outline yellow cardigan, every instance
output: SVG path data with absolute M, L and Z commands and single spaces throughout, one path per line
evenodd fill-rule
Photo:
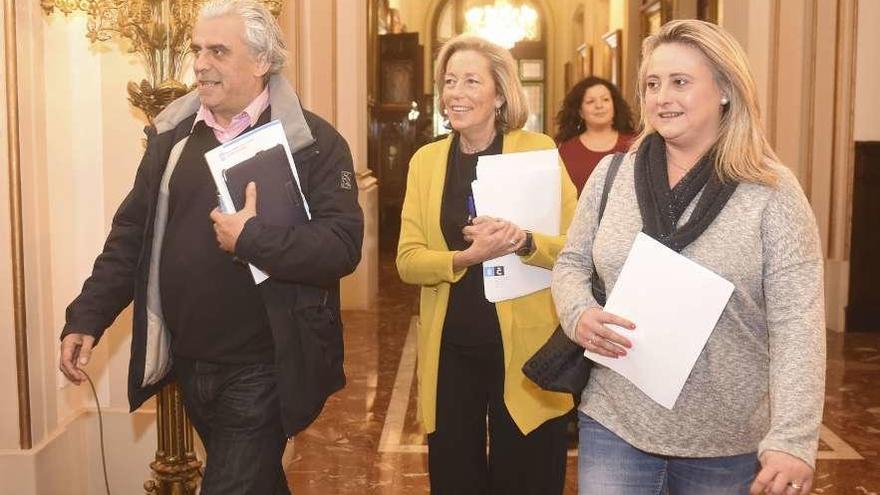
M 441 336 L 449 298 L 451 284 L 461 279 L 467 270 L 453 271 L 453 251 L 449 250 L 440 227 L 441 204 L 451 137 L 421 147 L 411 159 L 401 217 L 401 229 L 396 264 L 403 282 L 421 285 L 418 343 L 419 419 L 425 433 L 435 431 L 436 401 Z M 504 401 L 513 419 L 523 433 L 527 434 L 549 419 L 563 415 L 573 407 L 571 394 L 543 391 L 521 373 L 522 365 L 551 335 L 558 323 L 549 288 L 526 296 L 496 303 L 503 345 L 505 373 Z M 565 242 L 565 235 L 551 236 L 533 233 L 536 252 L 522 260 L 529 264 L 551 269 Z M 548 136 L 515 129 L 504 135 L 502 152 L 507 153 L 554 148 L 555 144 Z M 577 204 L 577 194 L 564 166 L 559 165 L 562 178 L 561 213 L 561 232 L 567 231 Z

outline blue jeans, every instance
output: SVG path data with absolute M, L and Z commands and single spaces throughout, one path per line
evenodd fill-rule
M 756 453 L 722 457 L 694 458 L 683 458 L 651 454 L 635 448 L 584 413 L 579 411 L 579 460 L 578 473 L 579 495 L 747 495 L 759 467 Z
M 207 456 L 207 464 L 201 488 L 202 495 L 290 495 L 281 462 L 286 440 L 281 423 L 274 364 L 220 364 L 175 358 L 175 373 L 188 416 L 204 443 Z

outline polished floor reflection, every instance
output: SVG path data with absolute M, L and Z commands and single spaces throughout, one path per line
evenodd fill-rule
M 374 310 L 345 312 L 347 387 L 329 399 L 322 414 L 315 424 L 296 438 L 295 446 L 286 459 L 287 473 L 295 495 L 428 494 L 427 460 L 425 443 L 415 424 L 415 338 L 412 318 L 417 312 L 418 295 L 416 288 L 402 284 L 397 277 L 392 258 L 393 246 L 386 240 L 381 264 L 379 302 Z M 828 334 L 828 368 L 825 416 L 814 493 L 880 495 L 880 386 L 880 336 L 879 332 L 868 334 Z M 576 494 L 576 459 L 573 449 L 569 458 L 566 494 Z

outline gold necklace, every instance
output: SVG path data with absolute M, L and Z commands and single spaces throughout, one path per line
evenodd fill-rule
M 494 140 L 497 133 L 493 130 L 492 134 L 486 142 L 482 145 L 478 147 L 476 146 L 471 146 L 470 144 L 466 143 L 465 138 L 461 135 L 460 144 L 463 152 L 467 154 L 474 154 L 484 150 L 489 147 Z
M 675 168 L 676 168 L 686 173 L 691 169 L 683 167 L 682 166 L 672 162 L 667 162 L 671 165 Z
M 683 172 L 686 174 L 694 167 L 699 160 L 699 159 L 693 163 L 690 167 L 684 167 L 675 163 L 671 161 L 667 158 L 667 163 L 673 167 Z

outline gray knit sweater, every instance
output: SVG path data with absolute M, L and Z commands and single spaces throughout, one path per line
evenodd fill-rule
M 623 377 L 605 367 L 595 366 L 581 400 L 581 410 L 637 448 L 657 454 L 688 457 L 713 457 L 774 450 L 790 453 L 814 466 L 823 405 L 825 369 L 825 331 L 822 256 L 816 223 L 811 209 L 794 175 L 784 166 L 772 164 L 780 179 L 774 187 L 742 183 L 707 231 L 680 253 L 732 282 L 736 287 L 672 411 L 654 402 Z M 642 227 L 633 178 L 634 152 L 625 157 L 610 193 L 601 226 L 597 229 L 597 210 L 610 159 L 604 159 L 588 179 L 567 237 L 567 242 L 553 270 L 552 291 L 562 326 L 571 338 L 582 311 L 597 305 L 590 291 L 591 268 L 594 263 L 610 294 L 635 237 Z M 680 225 L 688 219 L 699 196 L 682 216 Z

